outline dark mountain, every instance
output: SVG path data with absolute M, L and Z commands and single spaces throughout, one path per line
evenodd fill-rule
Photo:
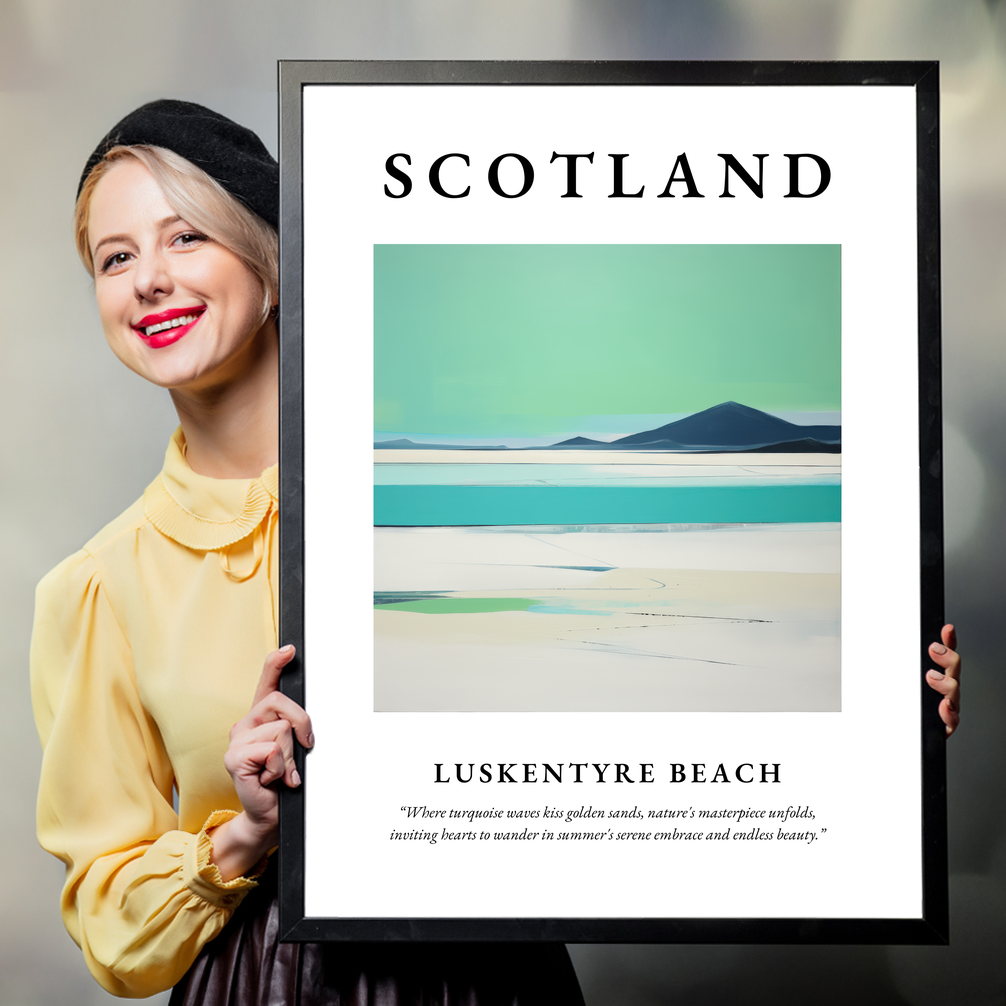
M 418 445 L 409 439 L 403 438 L 399 439 L 373 443 L 375 448 L 387 448 L 404 449 L 420 447 L 425 445 Z
M 551 445 L 515 449 L 530 450 L 549 450 L 559 448 L 590 450 L 627 450 L 736 452 L 841 453 L 841 425 L 799 425 L 750 407 L 729 401 L 651 430 L 625 436 L 609 443 L 579 436 Z M 405 438 L 374 443 L 375 449 L 474 450 L 503 451 L 513 449 L 502 446 L 482 446 L 417 443 Z
M 729 401 L 655 429 L 620 438 L 608 446 L 615 449 L 648 447 L 658 449 L 725 450 L 740 451 L 794 442 L 810 438 L 825 444 L 839 444 L 841 439 L 841 427 L 837 425 L 806 426 L 795 424 L 753 408 Z
M 579 436 L 563 441 L 554 445 L 555 447 L 596 446 L 600 446 L 605 447 L 610 446 L 605 442 L 599 441 Z

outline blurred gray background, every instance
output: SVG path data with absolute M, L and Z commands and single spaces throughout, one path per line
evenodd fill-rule
M 33 589 L 40 576 L 135 499 L 158 470 L 175 419 L 166 395 L 127 372 L 105 347 L 88 279 L 76 258 L 71 239 L 72 206 L 79 171 L 95 143 L 120 116 L 146 100 L 169 96 L 200 101 L 255 128 L 275 151 L 277 58 L 938 59 L 942 62 L 942 189 L 947 542 L 947 617 L 958 624 L 967 658 L 963 727 L 949 746 L 949 789 L 952 946 L 948 948 L 581 946 L 571 948 L 589 1005 L 793 1003 L 1006 1004 L 1006 683 L 1001 670 L 1006 484 L 1004 480 L 1006 260 L 1006 3 L 987 0 L 595 0 L 227 0 L 0 0 L 0 222 L 3 296 L 0 488 L 0 617 L 3 621 L 0 675 L 9 713 L 0 737 L 3 790 L 0 841 L 0 1006 L 107 1003 L 61 925 L 57 905 L 62 868 L 36 847 L 32 817 L 40 750 L 30 714 L 27 663 Z

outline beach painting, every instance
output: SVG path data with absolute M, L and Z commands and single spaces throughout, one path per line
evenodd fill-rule
M 836 245 L 397 245 L 374 247 L 374 708 L 379 711 L 666 711 L 763 712 L 840 710 L 841 695 L 841 248 Z

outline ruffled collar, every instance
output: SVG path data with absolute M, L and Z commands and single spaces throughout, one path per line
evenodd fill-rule
M 186 462 L 184 437 L 179 426 L 169 442 L 162 471 L 146 490 L 143 499 L 145 517 L 161 532 L 186 547 L 201 551 L 213 551 L 226 548 L 251 534 L 260 524 L 271 508 L 275 509 L 278 502 L 278 465 L 267 468 L 258 479 L 215 479 L 195 473 Z

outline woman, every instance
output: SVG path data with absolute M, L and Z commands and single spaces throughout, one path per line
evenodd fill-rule
M 339 1003 L 348 1001 L 583 1004 L 572 967 L 562 946 L 279 945 L 270 852 L 277 843 L 277 785 L 300 785 L 293 759 L 294 737 L 307 748 L 314 742 L 307 713 L 277 690 L 279 675 L 294 654 L 291 646 L 276 650 L 278 386 L 277 271 L 278 170 L 255 134 L 198 105 L 160 100 L 131 113 L 106 136 L 85 167 L 78 194 L 76 232 L 79 254 L 92 276 L 106 340 L 126 367 L 170 392 L 181 423 L 168 447 L 164 468 L 140 500 L 43 579 L 38 591 L 32 649 L 33 702 L 44 752 L 38 809 L 39 841 L 66 864 L 63 918 L 99 984 L 119 996 L 147 996 L 176 985 L 172 1003 Z

